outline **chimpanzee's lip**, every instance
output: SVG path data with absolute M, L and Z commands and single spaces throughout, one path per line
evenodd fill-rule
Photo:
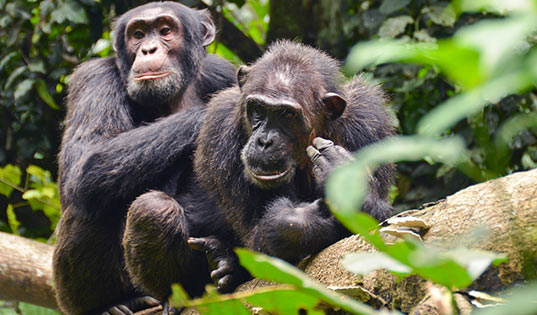
M 156 79 L 165 77 L 171 74 L 168 72 L 161 72 L 159 73 L 145 73 L 137 75 L 134 78 L 134 80 L 139 81 Z
M 290 168 L 286 170 L 282 171 L 277 171 L 273 173 L 257 173 L 252 170 L 248 168 L 247 169 L 252 176 L 257 179 L 261 181 L 273 181 L 282 178 L 289 172 Z

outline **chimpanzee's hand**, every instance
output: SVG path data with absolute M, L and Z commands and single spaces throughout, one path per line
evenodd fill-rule
M 247 271 L 239 265 L 238 257 L 237 257 L 230 247 L 219 239 L 211 236 L 212 237 L 196 238 L 188 238 L 188 244 L 192 249 L 205 252 L 208 260 L 211 273 L 210 276 L 216 285 L 219 292 L 224 293 L 232 292 L 235 288 L 250 277 Z
M 128 300 L 116 305 L 109 308 L 101 314 L 104 315 L 128 315 L 133 314 L 138 311 L 153 307 L 160 305 L 159 301 L 149 296 L 143 296 Z
M 306 151 L 313 164 L 312 171 L 318 187 L 323 188 L 326 180 L 333 168 L 341 164 L 354 160 L 353 156 L 349 151 L 342 147 L 334 144 L 332 141 L 318 137 L 316 137 L 312 143 L 313 145 L 307 147 Z

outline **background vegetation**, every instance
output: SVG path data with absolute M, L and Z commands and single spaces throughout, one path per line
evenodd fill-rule
M 254 61 L 271 42 L 280 38 L 292 38 L 323 49 L 338 59 L 347 61 L 345 69 L 349 76 L 362 70 L 374 81 L 381 83 L 391 98 L 391 106 L 398 118 L 399 132 L 403 137 L 390 144 L 362 154 L 361 161 L 336 175 L 329 193 L 336 212 L 355 231 L 368 228 L 368 221 L 354 216 L 360 189 L 338 188 L 348 177 L 359 178 L 361 170 L 384 161 L 398 161 L 398 179 L 391 196 L 397 210 L 409 209 L 440 199 L 474 183 L 537 167 L 537 141 L 536 124 L 537 98 L 534 89 L 537 65 L 534 50 L 537 13 L 535 1 L 459 1 L 449 2 L 432 0 L 308 1 L 265 0 L 191 1 L 180 2 L 211 11 L 219 32 L 216 41 L 208 48 L 237 64 Z M 58 192 L 54 182 L 57 174 L 56 156 L 62 130 L 61 123 L 64 113 L 63 99 L 72 69 L 86 59 L 113 54 L 110 43 L 110 21 L 128 9 L 146 2 L 137 0 L 66 1 L 0 0 L 0 208 L 0 230 L 50 242 L 53 230 L 59 218 Z M 407 249 L 387 250 L 389 256 L 402 262 L 410 250 L 423 250 L 409 244 Z M 321 290 L 313 295 L 347 310 L 359 307 L 332 300 Z M 443 282 L 446 286 L 463 287 L 473 276 L 461 272 L 456 284 Z M 243 252 L 240 258 L 248 263 L 248 253 Z M 419 273 L 415 266 L 409 266 L 411 273 Z M 440 266 L 451 263 L 441 257 Z M 489 256 L 491 263 L 498 257 Z

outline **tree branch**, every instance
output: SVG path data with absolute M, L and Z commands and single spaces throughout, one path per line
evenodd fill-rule
M 58 309 L 57 308 L 52 278 L 52 261 L 53 247 L 39 242 L 24 238 L 11 234 L 0 232 L 0 300 L 14 300 L 26 302 L 50 308 Z

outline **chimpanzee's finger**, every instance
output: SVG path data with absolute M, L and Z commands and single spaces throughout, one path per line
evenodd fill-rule
M 323 151 L 334 146 L 334 143 L 330 140 L 319 137 L 317 137 L 313 139 L 312 143 L 314 147 L 322 153 L 324 154 L 324 152 Z
M 123 305 L 118 305 L 117 307 L 125 314 L 133 314 L 133 313 L 127 306 Z
M 330 166 L 329 162 L 317 149 L 312 146 L 308 146 L 306 149 L 306 152 L 315 167 L 316 164 L 319 168 L 325 169 Z
M 189 238 L 188 238 L 187 242 L 191 249 L 199 251 L 206 251 L 206 242 L 205 238 L 197 238 L 191 237 Z
M 217 290 L 222 293 L 230 293 L 235 286 L 233 284 L 233 276 L 229 274 L 219 280 L 217 284 Z
M 213 281 L 218 281 L 226 275 L 232 272 L 232 269 L 230 265 L 224 260 L 219 260 L 217 269 L 211 272 L 210 276 Z
M 118 304 L 118 306 L 114 306 L 109 308 L 105 313 L 112 315 L 129 315 L 133 314 L 129 309 L 128 311 L 130 312 L 125 312 L 120 309 Z
M 353 153 L 352 153 L 346 149 L 338 145 L 336 145 L 335 148 L 337 152 L 338 152 L 340 157 L 345 160 L 353 160 L 355 159 Z
M 144 296 L 133 299 L 132 302 L 128 303 L 128 306 L 132 309 L 136 310 L 137 311 L 143 309 L 152 307 L 160 305 L 160 302 L 156 299 L 150 296 Z

